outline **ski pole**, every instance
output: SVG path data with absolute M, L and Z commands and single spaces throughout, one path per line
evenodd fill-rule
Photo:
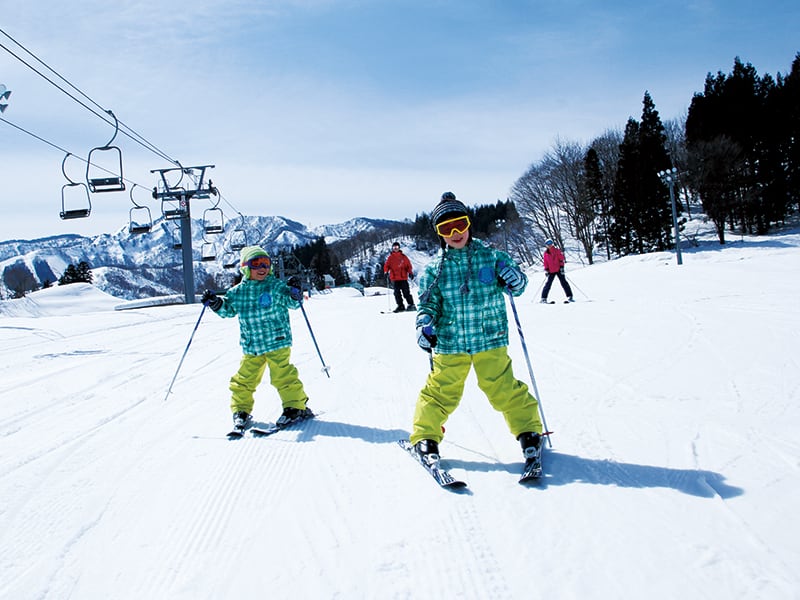
M 164 401 L 166 401 L 168 397 L 171 392 L 173 385 L 177 377 L 190 346 L 192 342 L 193 338 L 202 318 L 207 305 L 208 304 L 204 303 L 199 317 L 195 325 L 190 337 L 171 382 L 165 396 Z
M 510 286 L 506 284 L 505 288 L 508 293 L 519 336 L 521 341 L 523 351 L 527 364 L 528 371 L 530 376 L 539 411 L 540 416 L 546 432 L 550 431 L 547 425 L 542 403 L 534 375 L 526 343 L 512 292 Z M 546 435 L 549 447 L 553 448 L 549 435 Z M 502 261 L 499 266 L 502 269 L 505 265 Z
M 301 310 L 306 322 L 313 342 L 321 362 L 323 366 L 323 370 L 330 379 L 329 371 L 330 367 L 326 365 L 322 356 L 318 345 L 311 326 L 302 302 L 301 302 L 300 306 Z
M 540 284 L 537 290 L 536 295 L 537 298 L 540 297 L 540 293 L 547 279 L 547 274 L 545 274 L 544 278 Z
M 575 287 L 588 301 L 592 301 L 584 291 L 574 283 L 574 281 L 565 275 L 566 278 L 570 284 L 571 287 Z

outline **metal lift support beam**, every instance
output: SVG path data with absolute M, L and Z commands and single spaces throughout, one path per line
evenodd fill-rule
M 154 191 L 154 197 L 162 200 L 166 198 L 178 199 L 185 210 L 180 218 L 181 240 L 185 304 L 195 303 L 193 267 L 190 200 L 199 193 L 209 193 L 209 189 L 203 190 L 203 179 L 207 168 L 214 168 L 214 165 L 203 165 L 191 167 L 181 167 L 151 170 L 151 173 L 159 173 L 163 186 L 163 191 Z M 180 170 L 182 174 L 200 170 L 197 187 L 193 189 L 176 189 L 170 186 L 166 179 L 166 173 Z

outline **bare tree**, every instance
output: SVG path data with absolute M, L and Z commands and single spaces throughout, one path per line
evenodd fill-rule
M 514 203 L 520 216 L 531 231 L 528 242 L 538 248 L 542 247 L 546 238 L 563 239 L 562 230 L 563 216 L 557 197 L 549 180 L 549 174 L 545 165 L 541 163 L 531 165 L 527 171 L 512 185 L 510 198 Z

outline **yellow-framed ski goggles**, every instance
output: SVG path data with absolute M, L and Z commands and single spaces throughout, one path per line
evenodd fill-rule
M 443 237 L 450 237 L 456 233 L 461 234 L 465 233 L 471 225 L 471 221 L 467 215 L 465 215 L 443 221 L 437 224 L 436 227 L 437 234 Z

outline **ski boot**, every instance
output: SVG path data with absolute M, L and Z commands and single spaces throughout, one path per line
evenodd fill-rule
M 542 476 L 542 437 L 539 433 L 531 432 L 526 432 L 521 434 L 518 438 L 520 442 L 525 460 L 525 465 L 521 481 L 538 478 Z
M 541 459 L 542 439 L 540 434 L 532 432 L 525 432 L 518 437 L 522 448 L 524 457 L 526 461 L 533 460 L 540 461 Z
M 421 462 L 428 465 L 432 465 L 437 464 L 440 458 L 438 446 L 438 443 L 432 440 L 424 439 L 418 442 L 414 445 L 414 449 Z
M 238 411 L 233 414 L 233 429 L 226 435 L 230 439 L 237 439 L 243 437 L 245 432 L 252 424 L 252 416 L 245 411 Z
M 300 409 L 292 407 L 285 407 L 281 416 L 276 420 L 275 424 L 280 428 L 284 428 L 297 421 L 313 416 L 313 414 L 310 409 L 306 408 Z

